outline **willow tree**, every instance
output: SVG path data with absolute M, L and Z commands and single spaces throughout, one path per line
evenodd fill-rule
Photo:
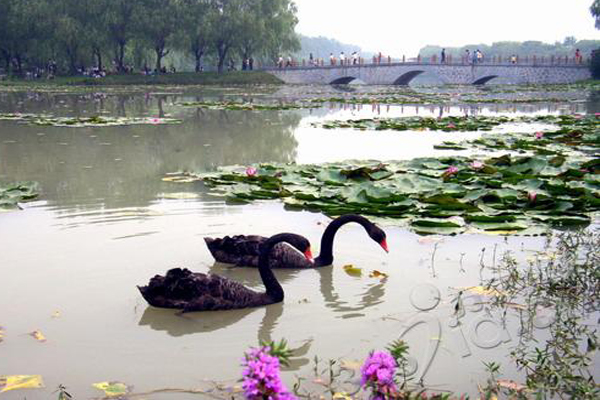
M 108 31 L 108 42 L 114 47 L 115 55 L 114 59 L 118 73 L 125 71 L 124 64 L 125 50 L 128 43 L 134 36 L 135 30 L 133 21 L 135 12 L 138 7 L 139 0 L 111 0 L 111 5 L 106 10 L 105 16 L 106 20 L 106 27 Z
M 595 19 L 595 27 L 600 30 L 600 0 L 594 0 L 590 8 L 590 10 Z
M 185 43 L 185 46 L 195 59 L 195 71 L 200 72 L 202 68 L 202 59 L 208 50 L 211 40 L 211 32 L 212 28 L 211 21 L 214 20 L 214 14 L 216 10 L 212 5 L 210 0 L 183 0 L 182 4 L 180 24 L 181 29 L 179 33 L 181 42 Z
M 149 43 L 156 55 L 156 60 L 155 67 L 158 72 L 162 67 L 162 59 L 171 52 L 168 46 L 172 45 L 171 41 L 180 25 L 180 19 L 182 4 L 179 0 L 140 0 L 140 12 L 136 14 L 136 19 L 137 33 L 140 39 Z

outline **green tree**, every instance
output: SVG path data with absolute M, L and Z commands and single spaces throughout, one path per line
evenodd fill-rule
M 223 71 L 227 55 L 237 42 L 239 38 L 241 25 L 242 0 L 213 0 L 212 4 L 215 10 L 211 15 L 211 26 L 214 28 L 211 30 L 212 44 L 217 53 L 217 69 L 219 73 Z
M 202 58 L 208 50 L 211 38 L 211 32 L 212 28 L 211 21 L 215 17 L 210 14 L 215 12 L 215 8 L 211 6 L 210 0 L 184 0 L 182 5 L 181 24 L 182 28 L 180 32 L 181 40 L 186 46 L 194 57 L 195 61 L 195 71 L 198 72 L 202 69 Z
M 594 16 L 595 20 L 595 27 L 600 30 L 600 0 L 594 0 L 590 8 L 591 14 Z
M 115 50 L 115 55 L 114 59 L 118 73 L 126 71 L 124 67 L 125 50 L 128 43 L 133 37 L 135 32 L 133 24 L 134 13 L 138 7 L 139 0 L 111 0 L 111 6 L 106 9 L 106 26 L 108 30 L 108 40 Z
M 155 67 L 158 72 L 162 67 L 162 60 L 171 50 L 166 48 L 171 44 L 170 42 L 176 32 L 180 22 L 179 19 L 181 12 L 180 2 L 176 0 L 140 0 L 140 12 L 136 13 L 137 21 L 137 33 L 140 38 L 150 44 L 156 55 L 156 62 Z

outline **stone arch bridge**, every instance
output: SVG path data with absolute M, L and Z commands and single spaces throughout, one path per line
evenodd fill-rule
M 484 84 L 497 78 L 502 78 L 502 83 L 517 84 L 545 84 L 570 83 L 590 78 L 591 74 L 587 65 L 558 65 L 496 64 L 433 64 L 411 63 L 384 63 L 374 64 L 324 66 L 311 66 L 276 68 L 269 68 L 265 71 L 274 75 L 286 83 L 295 84 L 346 84 L 356 79 L 360 80 L 367 84 L 378 85 L 408 85 L 412 79 L 423 73 L 428 73 L 437 77 L 446 84 Z

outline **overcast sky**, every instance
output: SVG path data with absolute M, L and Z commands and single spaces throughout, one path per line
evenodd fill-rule
M 593 0 L 403 0 L 295 0 L 298 10 L 299 23 L 296 31 L 308 36 L 324 36 L 360 46 L 364 50 L 399 56 L 403 54 L 415 56 L 420 48 L 429 44 L 437 44 L 443 46 L 458 46 L 477 43 L 491 44 L 496 41 L 513 41 L 536 40 L 552 43 L 563 40 L 566 36 L 574 36 L 578 39 L 600 39 L 600 30 L 595 29 L 594 20 L 588 10 Z

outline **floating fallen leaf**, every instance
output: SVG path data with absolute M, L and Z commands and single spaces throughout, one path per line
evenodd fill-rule
M 129 388 L 125 383 L 119 382 L 114 381 L 112 382 L 105 382 L 95 383 L 91 385 L 95 388 L 104 391 L 105 395 L 109 397 L 113 397 L 122 396 L 129 392 Z
M 187 176 L 169 176 L 161 178 L 163 179 L 161 180 L 167 182 L 182 183 L 189 183 L 198 181 L 198 179 L 196 178 L 191 177 Z
M 61 314 L 60 311 L 54 311 L 51 316 L 51 318 L 60 318 Z
M 510 390 L 521 391 L 527 389 L 527 387 L 514 381 L 505 379 L 499 379 L 501 380 L 497 380 L 498 387 L 499 386 Z
M 431 244 L 438 243 L 443 241 L 443 238 L 439 237 L 431 236 L 424 236 L 426 237 L 422 237 L 417 240 L 419 244 Z
M 374 270 L 370 272 L 369 277 L 374 278 L 378 278 L 382 280 L 388 278 L 388 274 L 381 272 L 377 270 Z
M 36 330 L 28 334 L 40 342 L 46 342 L 47 339 L 46 338 L 39 330 Z
M 504 304 L 507 307 L 516 309 L 521 310 L 526 310 L 527 308 L 526 306 L 518 303 L 508 302 Z
M 332 397 L 332 399 L 337 400 L 352 400 L 352 398 L 345 392 L 336 392 Z
M 471 287 L 462 288 L 462 290 L 467 291 L 474 294 L 478 294 L 488 296 L 502 296 L 506 294 L 504 293 L 492 288 L 486 288 L 482 286 L 473 286 Z
M 355 267 L 351 264 L 349 264 L 343 266 L 344 271 L 349 275 L 358 277 L 362 276 L 362 269 L 360 268 Z
M 361 362 L 354 360 L 342 360 L 340 364 L 341 368 L 346 369 L 355 370 L 359 370 L 362 364 Z
M 25 389 L 40 388 L 44 387 L 43 381 L 41 375 L 11 375 L 7 376 L 0 376 L 0 393 L 5 392 L 10 390 Z
M 197 193 L 183 192 L 179 192 L 175 193 L 164 193 L 159 196 L 166 199 L 195 199 L 200 197 L 201 196 Z
M 0 342 L 2 342 L 4 337 L 4 332 L 3 330 L 4 328 L 0 326 Z

